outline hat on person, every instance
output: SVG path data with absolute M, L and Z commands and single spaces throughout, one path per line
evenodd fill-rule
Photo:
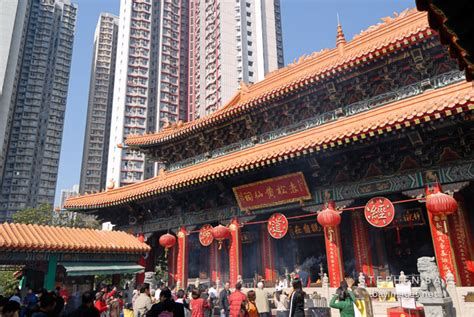
M 17 302 L 17 303 L 21 305 L 21 300 L 18 296 L 14 295 L 15 296 L 10 297 L 9 301 Z

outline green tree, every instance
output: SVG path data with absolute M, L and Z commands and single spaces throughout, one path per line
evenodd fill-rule
M 13 294 L 14 294 L 15 290 L 15 289 L 18 285 L 18 281 L 14 276 L 14 272 L 12 271 L 0 271 L 0 294 L 6 295 Z
M 47 225 L 53 225 L 66 227 L 100 229 L 100 223 L 95 216 L 83 214 L 75 212 L 63 211 L 55 211 L 51 205 L 47 204 L 42 204 L 37 208 L 27 208 L 13 214 L 12 218 L 15 223 Z

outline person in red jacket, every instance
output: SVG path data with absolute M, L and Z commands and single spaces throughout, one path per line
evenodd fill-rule
M 209 301 L 204 299 L 205 298 L 201 298 L 201 293 L 199 289 L 194 289 L 192 292 L 192 299 L 190 303 L 191 312 L 191 316 L 194 317 L 204 317 L 205 310 L 210 308 L 210 306 Z
M 235 286 L 235 290 L 229 297 L 229 313 L 230 317 L 239 317 L 244 314 L 241 312 L 245 312 L 245 306 L 243 306 L 243 304 L 245 305 L 247 298 L 245 294 L 241 291 L 242 285 L 239 281 Z
M 101 292 L 98 292 L 96 295 L 96 300 L 94 305 L 99 311 L 100 314 L 104 313 L 108 310 L 108 306 L 105 301 L 104 296 L 105 295 Z

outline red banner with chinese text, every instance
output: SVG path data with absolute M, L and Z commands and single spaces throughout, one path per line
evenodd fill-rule
M 371 277 L 375 275 L 374 274 L 372 264 L 372 258 L 370 250 L 370 245 L 368 233 L 368 229 L 366 223 L 362 220 L 362 216 L 360 212 L 356 211 L 351 213 L 351 220 L 353 243 L 354 248 L 355 262 L 357 273 L 363 272 L 365 275 L 370 278 L 365 281 L 372 281 Z
M 435 252 L 436 259 L 441 277 L 445 280 L 448 270 L 454 275 L 456 282 L 458 279 L 455 268 L 454 259 L 450 240 L 448 232 L 448 222 L 445 216 L 440 216 L 434 215 L 428 212 L 428 216 Z
M 307 186 L 304 176 L 301 172 L 299 172 L 257 182 L 244 185 L 233 188 L 234 194 L 241 210 L 249 210 L 263 208 L 311 199 L 311 194 Z
M 339 287 L 341 280 L 342 282 L 343 275 L 342 258 L 340 250 L 340 236 L 339 227 L 333 227 L 329 226 L 324 228 L 325 234 L 325 239 L 327 260 L 329 277 L 330 287 Z
M 452 243 L 459 275 L 461 286 L 474 286 L 474 272 L 470 271 L 469 265 L 474 259 L 472 252 L 472 237 L 469 229 L 469 225 L 466 218 L 466 212 L 464 202 L 460 195 L 455 195 L 455 197 L 458 202 L 458 211 L 448 217 L 450 232 L 449 232 Z

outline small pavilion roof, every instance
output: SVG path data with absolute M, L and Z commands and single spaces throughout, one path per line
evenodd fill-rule
M 261 167 L 272 165 L 279 162 L 325 149 L 338 147 L 347 144 L 422 123 L 438 119 L 474 109 L 474 89 L 471 83 L 461 82 L 446 87 L 427 91 L 419 95 L 399 101 L 329 123 L 318 126 L 264 143 L 258 144 L 252 147 L 169 172 L 165 171 L 153 178 L 137 183 L 99 193 L 75 197 L 68 199 L 65 204 L 65 208 L 75 210 L 82 210 L 103 208 L 120 205 L 133 201 L 144 199 L 159 194 L 176 190 L 199 183 L 217 179 Z
M 268 74 L 264 80 L 255 84 L 248 86 L 242 83 L 240 89 L 228 103 L 214 113 L 199 119 L 186 123 L 180 122 L 168 126 L 158 132 L 139 135 L 131 135 L 125 140 L 125 144 L 132 147 L 151 146 L 167 142 L 173 139 L 186 136 L 216 125 L 226 120 L 241 116 L 246 112 L 257 108 L 266 102 L 280 98 L 300 90 L 317 81 L 322 80 L 333 75 L 372 61 L 430 37 L 433 33 L 429 26 L 426 13 L 414 9 L 405 11 L 392 18 L 388 17 L 382 19 L 382 23 L 370 27 L 356 36 L 349 42 L 341 41 L 339 34 L 337 47 L 316 52 L 308 56 L 303 56 L 292 64 Z
M 104 252 L 113 253 L 141 253 L 150 251 L 150 247 L 132 235 L 122 231 L 105 231 L 89 229 L 70 228 L 50 226 L 26 224 L 10 223 L 0 224 L 0 251 L 49 252 L 81 252 L 90 253 Z

